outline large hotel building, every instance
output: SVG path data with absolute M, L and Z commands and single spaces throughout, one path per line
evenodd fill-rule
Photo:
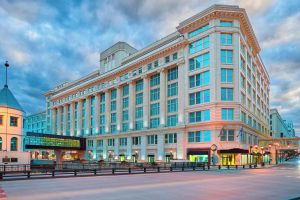
M 87 142 L 86 158 L 99 160 L 138 161 L 169 161 L 170 159 L 200 161 L 211 161 L 223 164 L 241 164 L 249 162 L 253 159 L 250 151 L 253 146 L 257 145 L 260 138 L 269 138 L 269 76 L 259 54 L 260 48 L 245 9 L 236 6 L 214 5 L 178 24 L 175 32 L 139 50 L 124 42 L 119 42 L 100 53 L 100 68 L 86 76 L 72 82 L 62 84 L 45 93 L 47 106 L 46 117 L 48 133 L 85 137 Z

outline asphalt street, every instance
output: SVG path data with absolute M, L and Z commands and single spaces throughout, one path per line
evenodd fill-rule
M 5 181 L 0 183 L 2 188 L 6 193 L 7 199 L 12 200 L 73 200 L 77 199 L 84 200 L 89 199 L 114 200 L 118 199 L 127 200 L 137 199 L 138 200 L 153 200 L 168 199 L 172 200 L 195 199 L 234 199 L 238 200 L 249 199 L 260 199 L 281 200 L 292 199 L 300 196 L 300 159 L 293 160 L 272 168 L 256 169 L 225 170 L 167 173 L 144 174 L 134 175 L 107 176 L 87 177 L 63 178 L 11 181 Z

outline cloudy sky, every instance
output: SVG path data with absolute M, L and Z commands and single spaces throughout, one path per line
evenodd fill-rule
M 82 1 L 78 0 L 71 1 L 43 0 L 36 1 L 24 0 L 0 0 L 0 62 L 4 63 L 6 59 L 11 64 L 9 86 L 21 104 L 28 114 L 42 111 L 45 106 L 43 93 L 60 83 L 76 79 L 95 70 L 99 67 L 99 52 L 119 41 L 125 41 L 138 49 L 142 48 L 174 31 L 179 22 L 201 11 L 214 3 L 231 4 L 246 8 L 253 27 L 262 49 L 261 55 L 271 78 L 271 107 L 276 107 L 284 118 L 293 120 L 299 135 L 300 129 L 300 6 L 299 0 L 218 0 L 214 1 L 208 0 L 118 0 L 105 0 L 101 1 L 91 0 Z M 0 67 L 0 84 L 4 85 L 4 67 Z

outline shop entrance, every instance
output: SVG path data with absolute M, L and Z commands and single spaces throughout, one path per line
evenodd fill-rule
M 126 159 L 126 158 L 124 154 L 120 154 L 119 157 L 120 161 L 125 161 Z
M 148 155 L 147 157 L 147 161 L 150 163 L 154 163 L 155 161 L 155 156 L 153 155 Z
M 166 155 L 165 157 L 165 161 L 166 163 L 170 163 L 171 157 L 171 155 Z
M 138 155 L 137 154 L 133 154 L 132 157 L 133 162 L 136 163 L 138 159 Z
M 221 154 L 222 165 L 235 165 L 235 154 Z

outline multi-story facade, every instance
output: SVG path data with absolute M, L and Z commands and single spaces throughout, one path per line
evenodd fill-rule
M 290 120 L 283 120 L 286 125 L 288 129 L 289 135 L 291 137 L 295 137 L 295 131 L 293 122 Z
M 42 133 L 46 133 L 46 111 L 42 112 L 26 116 L 24 119 L 24 127 L 23 127 L 25 132 L 31 132 Z
M 274 138 L 291 137 L 287 126 L 286 124 L 280 115 L 277 109 L 270 109 L 270 136 Z
M 24 112 L 22 108 L 15 97 L 6 84 L 3 89 L 0 90 L 0 165 L 7 164 L 30 164 L 30 157 L 29 153 L 23 151 L 22 147 L 24 138 L 22 133 L 22 129 L 23 117 Z
M 124 42 L 119 42 L 100 54 L 100 69 L 78 80 L 58 86 L 45 94 L 47 102 L 47 116 L 49 127 L 54 134 L 81 136 L 87 138 L 87 146 L 90 158 L 110 160 L 167 161 L 171 159 L 181 159 L 197 161 L 210 161 L 212 156 L 214 161 L 225 164 L 245 163 L 250 162 L 250 154 L 249 149 L 258 144 L 258 138 L 269 138 L 269 77 L 259 55 L 260 47 L 256 38 L 245 10 L 236 6 L 215 5 L 180 23 L 175 32 L 138 51 Z M 218 147 L 212 151 L 212 145 Z

